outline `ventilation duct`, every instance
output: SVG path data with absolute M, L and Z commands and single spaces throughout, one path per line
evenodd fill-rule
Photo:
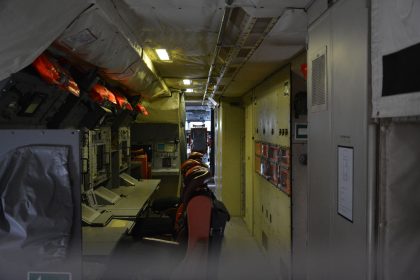
M 156 75 L 151 62 L 143 53 L 141 49 L 135 49 L 114 24 L 112 24 L 98 7 L 94 6 L 78 17 L 63 33 L 56 41 L 55 45 L 61 49 L 64 49 L 71 58 L 84 61 L 98 68 L 100 75 L 108 80 L 115 81 L 125 86 L 132 92 L 147 97 L 154 97 L 170 94 L 169 90 L 160 78 Z
M 216 92 L 222 94 L 232 80 L 242 67 L 249 59 L 261 43 L 267 34 L 272 28 L 277 21 L 279 17 L 255 17 L 250 15 L 241 7 L 226 7 L 219 32 L 217 44 L 213 54 L 213 60 L 210 68 L 203 100 L 203 102 L 207 95 L 213 98 Z M 220 86 L 223 82 L 224 86 Z

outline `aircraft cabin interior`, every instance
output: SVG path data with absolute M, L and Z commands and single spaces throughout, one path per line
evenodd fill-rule
M 0 280 L 126 280 L 268 279 L 291 280 L 420 280 L 420 1 L 410 0 L 0 0 Z

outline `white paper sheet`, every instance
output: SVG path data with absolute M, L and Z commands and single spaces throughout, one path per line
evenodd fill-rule
M 338 201 L 338 213 L 347 219 L 353 222 L 353 148 L 349 147 L 343 147 L 339 146 L 338 149 Z

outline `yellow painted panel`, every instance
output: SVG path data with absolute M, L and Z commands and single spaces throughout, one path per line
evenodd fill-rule
M 253 107 L 251 103 L 246 105 L 245 112 L 245 214 L 244 219 L 247 226 L 251 233 L 253 233 L 253 225 L 254 221 L 253 217 L 254 205 L 254 189 L 253 185 L 254 161 L 254 142 L 252 138 L 253 134 Z
M 252 172 L 253 176 L 254 198 L 254 211 L 253 209 L 254 215 L 254 235 L 259 243 L 261 244 L 261 239 L 262 221 L 263 217 L 262 208 L 263 203 L 261 199 L 261 193 L 260 191 L 261 187 L 258 181 L 261 177 L 254 171 Z
M 214 138 L 215 144 L 215 171 L 214 178 L 216 185 L 216 196 L 220 198 L 221 197 L 221 193 L 222 181 L 221 182 L 222 174 L 222 160 L 221 158 L 223 145 L 222 147 L 222 117 L 223 113 L 221 107 L 217 107 L 214 112 L 215 114 L 215 140 Z
M 222 199 L 232 216 L 241 216 L 241 188 L 243 183 L 241 171 L 242 166 L 241 157 L 241 153 L 243 153 L 242 137 L 244 132 L 244 109 L 238 106 L 232 106 L 228 103 L 222 101 L 221 105 L 222 111 L 222 125 L 221 129 L 222 133 L 221 146 L 223 153 L 220 154 L 222 168 L 221 173 Z
M 291 202 L 290 197 L 278 189 L 264 178 L 252 170 L 254 193 L 254 232 L 257 240 L 262 246 L 262 231 L 267 235 L 267 253 L 277 264 L 278 273 L 284 276 L 288 276 L 290 272 L 291 256 Z M 254 90 L 254 95 L 255 99 L 252 105 L 254 112 L 253 129 L 255 140 L 258 140 L 290 148 L 290 67 L 286 67 L 275 74 Z M 279 130 L 287 130 L 287 135 L 279 135 Z M 255 150 L 252 155 L 252 162 L 255 162 Z M 247 145 L 247 153 L 251 149 Z
M 255 136 L 256 140 L 260 140 L 289 147 L 290 143 L 290 67 L 286 67 L 281 71 L 280 71 L 255 89 L 255 95 L 256 99 L 254 103 L 255 109 L 255 117 L 254 122 L 255 126 Z M 279 129 L 288 129 L 288 135 L 279 136 Z M 258 127 L 258 134 L 256 131 Z

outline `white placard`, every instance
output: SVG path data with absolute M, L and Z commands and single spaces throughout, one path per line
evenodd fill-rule
M 340 146 L 338 148 L 338 189 L 337 198 L 338 208 L 337 210 L 340 215 L 352 222 L 353 220 L 353 148 Z

